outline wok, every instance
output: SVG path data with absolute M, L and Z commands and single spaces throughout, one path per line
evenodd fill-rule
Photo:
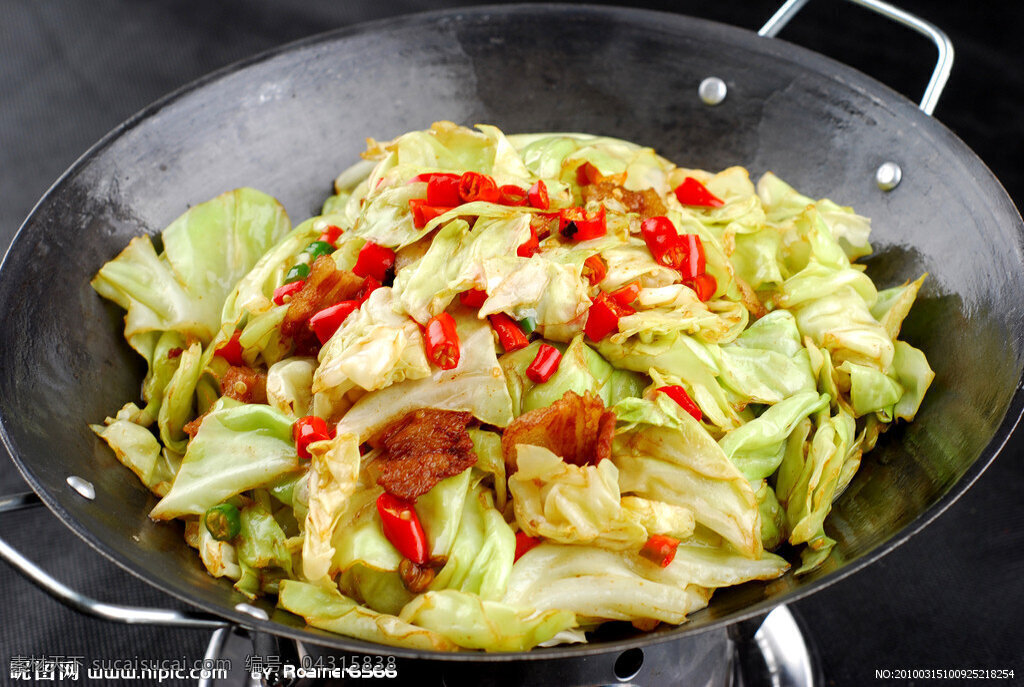
M 679 628 L 521 656 L 575 655 L 616 650 L 722 627 L 815 591 L 876 559 L 932 519 L 970 485 L 1006 441 L 1021 412 L 1021 323 L 1011 307 L 1024 281 L 1020 218 L 996 180 L 954 135 L 888 88 L 817 54 L 733 28 L 687 18 L 632 10 L 533 6 L 437 14 L 397 20 L 314 38 L 213 75 L 146 110 L 99 143 L 57 183 L 28 218 L 0 268 L 0 317 L 4 324 L 0 363 L 0 414 L 3 439 L 24 477 L 53 511 L 97 550 L 150 583 L 215 615 L 272 632 L 350 651 L 381 649 L 358 641 L 305 629 L 297 619 L 281 612 L 262 622 L 234 608 L 241 599 L 225 582 L 209 578 L 175 526 L 153 524 L 145 517 L 154 500 L 86 428 L 137 394 L 143 366 L 120 336 L 120 315 L 87 287 L 94 271 L 140 232 L 156 233 L 189 205 L 239 185 L 256 186 L 280 198 L 296 221 L 316 212 L 335 173 L 356 157 L 365 135 L 384 138 L 443 119 L 494 123 L 507 131 L 574 130 L 614 135 L 650 145 L 680 164 L 714 169 L 741 163 L 756 174 L 771 169 L 811 196 L 831 196 L 876 220 L 869 274 L 884 287 L 928 271 L 931 275 L 904 327 L 904 337 L 927 353 L 938 376 L 915 424 L 886 434 L 831 514 L 828 533 L 840 541 L 827 565 L 811 575 L 719 591 L 710 607 Z M 696 84 L 709 74 L 725 78 L 730 94 L 712 109 L 696 98 Z M 873 177 L 880 162 L 898 160 L 906 175 L 895 191 L 880 192 Z M 84 500 L 65 483 L 67 475 L 80 475 L 95 485 L 96 499 Z M 492 660 L 494 656 L 460 655 L 461 659 Z M 421 655 L 388 648 L 388 654 Z

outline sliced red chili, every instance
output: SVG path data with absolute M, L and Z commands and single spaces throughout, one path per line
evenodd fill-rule
M 372 276 L 368 276 L 364 280 L 363 284 L 356 295 L 356 299 L 360 305 L 366 302 L 372 293 L 374 291 L 383 285 L 377 279 Z
M 593 286 L 599 283 L 607 276 L 607 266 L 603 259 L 598 255 L 594 255 L 589 257 L 584 261 L 583 274 Z
M 427 199 L 409 199 L 408 204 L 413 217 L 414 226 L 419 229 L 424 227 L 429 221 L 439 216 L 452 209 L 450 206 L 437 206 L 428 204 Z
M 528 203 L 528 192 L 520 187 L 515 185 L 510 184 L 499 187 L 499 204 L 509 206 L 526 206 Z
M 639 282 L 634 281 L 610 293 L 611 298 L 621 305 L 628 306 L 639 296 L 641 289 Z
M 464 172 L 460 179 L 458 189 L 459 195 L 463 202 L 483 201 L 488 202 L 497 202 L 501 196 L 495 181 L 489 176 L 474 172 Z
M 657 263 L 676 269 L 678 269 L 685 259 L 684 246 L 680 243 L 678 234 L 673 224 L 667 217 L 660 216 L 643 219 L 641 226 L 641 234 L 648 248 Z
M 457 206 L 461 203 L 459 192 L 459 178 L 453 175 L 441 174 L 436 174 L 431 177 L 427 183 L 426 203 L 428 206 L 447 207 Z
M 692 279 L 684 280 L 684 284 L 693 290 L 701 301 L 705 302 L 711 299 L 717 289 L 717 281 L 712 274 L 704 273 Z
M 705 252 L 702 241 L 698 235 L 694 234 L 685 234 L 679 237 L 679 242 L 683 249 L 685 256 L 678 268 L 682 275 L 684 280 L 693 279 L 704 274 L 706 270 L 706 261 Z
M 509 352 L 523 348 L 529 344 L 529 340 L 515 321 L 511 317 L 504 313 L 497 313 L 489 316 L 492 327 L 498 335 L 499 340 L 505 352 Z
M 402 555 L 418 565 L 424 565 L 428 559 L 428 547 L 426 535 L 411 502 L 400 499 L 384 491 L 378 498 L 376 503 L 381 522 L 383 533 L 388 540 Z
M 481 307 L 488 297 L 486 291 L 478 289 L 470 289 L 459 294 L 460 302 L 467 307 L 476 308 Z
M 679 202 L 685 205 L 711 207 L 719 207 L 725 204 L 723 201 L 714 195 L 700 182 L 692 177 L 687 177 L 674 191 Z
M 702 421 L 702 412 L 699 407 L 692 399 L 687 392 L 685 388 L 679 385 L 657 387 L 657 391 L 664 393 L 674 400 L 681 407 L 698 421 Z
M 576 168 L 577 185 L 584 186 L 596 183 L 601 180 L 603 176 L 595 165 L 588 161 Z
M 308 448 L 310 444 L 318 441 L 329 440 L 334 435 L 327 423 L 323 418 L 315 416 L 305 416 L 293 422 L 292 432 L 298 455 L 302 460 L 311 458 Z
M 219 346 L 215 350 L 215 355 L 221 357 L 234 366 L 241 366 L 245 364 L 243 358 L 243 348 L 240 342 L 241 330 L 235 330 L 229 340 Z
M 352 271 L 357 275 L 363 277 L 373 277 L 383 284 L 387 279 L 388 273 L 395 264 L 395 252 L 391 249 L 372 242 L 367 242 L 359 252 L 356 263 Z
M 631 307 L 622 305 L 611 298 L 607 292 L 601 292 L 593 302 L 588 311 L 587 319 L 584 330 L 587 337 L 596 342 L 608 335 L 617 331 L 620 318 L 624 316 L 634 314 L 635 310 Z
M 436 178 L 447 178 L 457 180 L 460 178 L 460 174 L 441 172 L 431 172 L 427 173 L 422 173 L 417 175 L 410 180 L 410 183 L 417 182 L 430 183 L 430 181 Z
M 663 568 L 667 567 L 675 557 L 680 541 L 672 537 L 665 535 L 651 535 L 640 551 L 640 555 L 657 564 Z
M 536 357 L 526 369 L 526 376 L 536 383 L 544 383 L 557 371 L 562 355 L 556 348 L 545 343 L 540 345 Z
M 538 179 L 530 188 L 527 193 L 528 200 L 530 206 L 537 209 L 546 210 L 550 208 L 550 200 L 546 185 L 543 180 Z
M 361 302 L 357 300 L 347 300 L 323 309 L 311 316 L 309 320 L 309 325 L 317 337 L 321 344 L 325 344 L 333 335 L 349 315 L 359 308 Z
M 539 238 L 536 230 L 531 223 L 530 230 L 530 237 L 517 248 L 517 255 L 520 257 L 524 257 L 528 258 L 533 256 L 539 249 Z
M 516 542 L 514 558 L 514 561 L 518 561 L 520 557 L 540 544 L 542 540 L 540 538 L 532 537 L 522 531 L 518 531 L 515 538 Z
M 559 233 L 564 237 L 576 241 L 584 241 L 605 235 L 607 231 L 605 207 L 601 206 L 597 211 L 589 212 L 584 207 L 575 207 L 562 209 L 559 213 Z
M 343 234 L 343 230 L 339 227 L 335 225 L 328 225 L 318 238 L 319 241 L 323 241 L 334 245 L 338 239 Z
M 294 294 L 301 290 L 305 283 L 304 279 L 282 285 L 276 289 L 273 294 L 273 302 L 278 305 L 282 305 L 289 301 Z
M 460 344 L 454 319 L 449 313 L 443 312 L 429 320 L 425 328 L 425 344 L 427 356 L 430 361 L 442 369 L 452 369 L 457 366 L 460 358 Z

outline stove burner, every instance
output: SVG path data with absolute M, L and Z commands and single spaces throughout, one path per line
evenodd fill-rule
M 331 667 L 357 671 L 360 666 L 382 665 L 383 660 L 394 666 L 394 678 L 375 681 L 392 687 L 507 687 L 529 685 L 557 685 L 561 687 L 661 687 L 669 685 L 688 685 L 709 687 L 813 687 L 824 684 L 818 656 L 803 634 L 800 622 L 786 606 L 779 606 L 761 620 L 738 625 L 726 630 L 704 632 L 691 637 L 626 650 L 621 653 L 564 659 L 537 659 L 492 663 L 415 660 L 395 658 L 342 655 L 314 646 L 241 630 L 217 630 L 205 658 L 230 658 L 233 666 L 253 665 L 246 657 L 265 655 L 268 660 L 262 667 L 268 671 L 272 665 L 308 666 L 307 675 L 280 672 L 259 680 L 240 674 L 225 680 L 200 681 L 199 687 L 340 687 L 367 683 L 366 676 L 328 677 Z M 261 655 L 270 647 L 281 653 Z

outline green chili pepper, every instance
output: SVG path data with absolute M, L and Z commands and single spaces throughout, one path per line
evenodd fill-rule
M 227 541 L 233 539 L 240 532 L 240 514 L 238 509 L 230 503 L 222 503 L 210 508 L 206 513 L 204 517 L 205 526 L 216 541 Z
M 334 252 L 335 249 L 333 245 L 325 241 L 318 240 L 311 243 L 302 251 L 310 256 L 310 263 L 314 262 L 319 257 L 325 255 L 329 255 Z
M 308 263 L 297 263 L 289 269 L 285 276 L 284 284 L 306 279 L 310 272 L 310 267 Z
M 529 335 L 535 332 L 537 327 L 536 319 L 532 317 L 527 317 L 517 322 L 525 334 Z

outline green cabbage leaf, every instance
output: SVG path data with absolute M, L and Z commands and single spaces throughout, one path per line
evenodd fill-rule
M 156 505 L 149 515 L 156 519 L 168 519 L 190 514 L 203 514 L 211 507 L 231 497 L 253 488 L 264 486 L 287 474 L 301 470 L 292 436 L 293 419 L 266 405 L 222 403 L 205 416 L 195 437 L 189 443 L 180 468 L 169 491 Z

